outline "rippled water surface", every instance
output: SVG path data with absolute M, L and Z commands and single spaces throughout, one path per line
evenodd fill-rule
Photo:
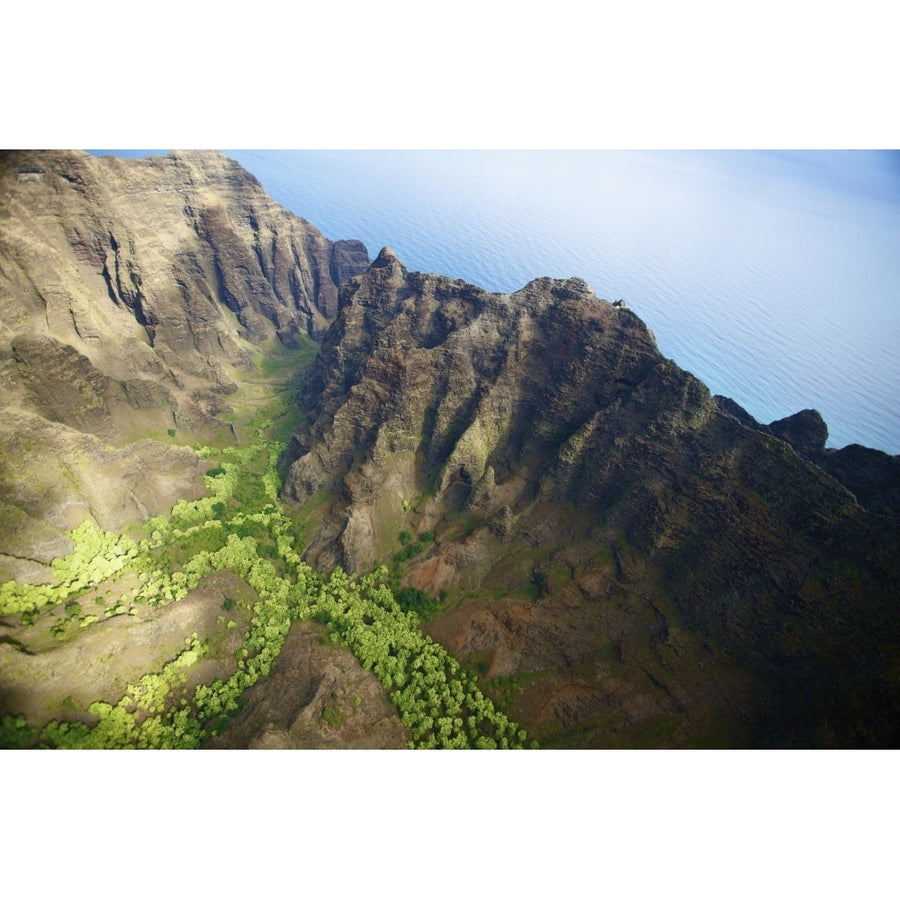
M 813 406 L 828 422 L 832 447 L 855 442 L 900 454 L 900 162 L 896 153 L 861 151 L 753 152 L 733 151 L 230 151 L 225 152 L 255 174 L 274 198 L 333 238 L 360 238 L 373 256 L 388 244 L 409 268 L 460 277 L 490 290 L 512 292 L 541 275 L 583 277 L 602 298 L 624 298 L 653 331 L 662 352 L 703 380 L 713 392 L 731 396 L 764 423 Z

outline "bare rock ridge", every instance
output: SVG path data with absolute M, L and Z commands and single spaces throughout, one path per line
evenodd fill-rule
M 324 487 L 340 487 L 349 502 L 339 561 L 355 569 L 367 568 L 383 551 L 375 523 L 399 516 L 404 486 L 407 501 L 425 482 L 433 482 L 437 502 L 474 504 L 488 518 L 506 508 L 520 511 L 541 498 L 587 505 L 592 487 L 604 494 L 620 462 L 614 443 L 625 434 L 680 431 L 715 414 L 715 406 L 704 385 L 657 354 L 652 336 L 635 314 L 598 300 L 583 280 L 538 279 L 511 296 L 489 294 L 463 282 L 409 272 L 386 247 L 367 274 L 346 286 L 336 324 L 326 337 L 309 381 L 309 403 L 317 414 L 305 435 L 297 435 L 287 486 L 288 495 L 299 501 Z M 609 478 L 585 480 L 585 470 L 600 465 L 610 472 Z
M 767 434 L 771 434 L 786 441 L 799 453 L 825 470 L 851 491 L 865 508 L 897 519 L 900 515 L 900 457 L 857 444 L 852 444 L 840 449 L 825 448 L 828 435 L 827 426 L 818 411 L 808 409 L 766 425 L 759 423 L 731 399 L 718 396 L 714 398 L 720 408 L 746 425 Z
M 762 429 L 722 409 L 703 384 L 660 354 L 649 331 L 634 313 L 597 298 L 582 280 L 537 279 L 513 295 L 491 294 L 462 281 L 410 271 L 385 247 L 369 270 L 342 287 L 338 314 L 307 377 L 308 417 L 289 449 L 286 495 L 296 503 L 325 494 L 336 498 L 311 537 L 307 555 L 325 567 L 338 563 L 360 572 L 397 551 L 397 532 L 433 533 L 436 541 L 405 569 L 407 585 L 448 593 L 454 602 L 432 625 L 436 637 L 472 660 L 487 656 L 488 674 L 532 678 L 515 713 L 532 728 L 546 726 L 544 739 L 604 746 L 651 727 L 665 731 L 663 746 L 735 740 L 763 746 L 888 746 L 900 742 L 900 713 L 892 664 L 900 638 L 896 522 L 865 510 L 850 491 L 818 463 L 828 430 L 812 411 Z
M 97 158 L 81 151 L 9 151 L 0 155 L 0 380 L 5 448 L 34 446 L 32 427 L 24 434 L 13 429 L 24 413 L 54 424 L 54 445 L 64 459 L 76 455 L 85 435 L 119 447 L 133 466 L 135 482 L 149 481 L 147 454 L 157 454 L 141 439 L 172 430 L 207 437 L 226 426 L 221 417 L 236 386 L 230 371 L 251 370 L 253 348 L 267 343 L 289 347 L 322 336 L 336 313 L 339 281 L 365 270 L 370 261 L 360 241 L 330 241 L 308 223 L 273 202 L 255 178 L 219 152 L 180 152 L 144 159 Z M 40 529 L 53 521 L 70 528 L 86 515 L 108 528 L 134 517 L 134 504 L 100 504 L 89 508 L 84 501 L 106 477 L 94 464 L 69 467 L 67 476 L 34 467 L 8 449 L 0 455 L 1 498 Z M 0 567 L 8 578 L 23 570 L 3 546 L 8 528 L 0 528 Z M 177 498 L 167 489 L 146 512 Z

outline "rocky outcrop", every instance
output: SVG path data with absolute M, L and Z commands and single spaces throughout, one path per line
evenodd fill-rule
M 826 442 L 828 438 L 828 428 L 818 410 L 806 409 L 785 418 L 771 422 L 768 426 L 768 432 L 790 444 L 799 453 L 803 456 L 814 461 L 824 455 Z
M 818 411 L 808 409 L 766 425 L 759 423 L 734 401 L 717 395 L 715 400 L 720 409 L 748 426 L 766 434 L 771 434 L 787 442 L 800 454 L 817 465 L 851 491 L 861 505 L 870 511 L 896 520 L 900 519 L 900 457 L 854 443 L 840 449 L 826 448 L 828 433 L 827 426 Z
M 822 467 L 851 491 L 865 508 L 900 522 L 900 457 L 890 455 L 882 451 L 852 444 L 827 454 L 819 461 Z
M 652 336 L 635 315 L 596 298 L 584 281 L 539 279 L 511 296 L 490 294 L 464 282 L 408 272 L 389 249 L 384 249 L 367 274 L 347 284 L 336 323 L 323 342 L 322 353 L 309 377 L 308 396 L 314 414 L 306 430 L 296 438 L 287 483 L 287 495 L 298 501 L 325 487 L 343 491 L 348 502 L 342 563 L 364 569 L 385 547 L 377 522 L 399 522 L 401 505 L 427 483 L 433 484 L 436 507 L 450 509 L 464 502 L 485 517 L 516 515 L 540 497 L 584 507 L 601 500 L 622 461 L 624 434 L 677 433 L 703 422 L 716 410 L 705 386 L 658 355 Z M 609 477 L 585 480 L 585 469 L 606 468 Z
M 434 618 L 434 636 L 505 677 L 552 671 L 523 692 L 514 714 L 527 725 L 545 728 L 545 739 L 578 733 L 587 746 L 610 745 L 643 729 L 666 729 L 665 746 L 732 740 L 768 746 L 887 745 L 900 740 L 900 713 L 891 661 L 900 641 L 900 621 L 895 596 L 897 527 L 862 508 L 854 495 L 806 455 L 821 454 L 827 432 L 817 413 L 809 410 L 762 430 L 723 411 L 700 382 L 660 355 L 649 331 L 633 312 L 598 299 L 582 280 L 538 279 L 513 295 L 490 294 L 464 282 L 410 271 L 386 248 L 367 272 L 349 281 L 306 387 L 309 418 L 289 449 L 286 495 L 296 503 L 329 495 L 336 498 L 311 535 L 309 558 L 361 571 L 397 552 L 399 531 L 434 533 L 435 539 L 405 570 L 408 585 L 448 593 L 456 610 Z M 497 596 L 531 598 L 530 615 L 501 613 Z

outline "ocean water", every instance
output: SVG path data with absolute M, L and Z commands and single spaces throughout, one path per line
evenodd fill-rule
M 661 352 L 704 381 L 713 392 L 731 397 L 766 423 L 806 408 L 817 408 L 829 426 L 829 447 L 857 443 L 898 454 L 900 443 L 900 154 L 882 151 L 280 151 L 228 150 L 227 154 L 253 173 L 276 200 L 308 220 L 331 239 L 359 238 L 373 257 L 388 244 L 408 268 L 459 277 L 493 291 L 512 292 L 539 276 L 583 277 L 601 298 L 624 299 L 654 333 Z

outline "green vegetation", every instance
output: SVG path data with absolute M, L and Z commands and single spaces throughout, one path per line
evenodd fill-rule
M 215 650 L 195 633 L 185 639 L 184 647 L 157 672 L 148 673 L 126 688 L 117 704 L 96 701 L 72 721 L 52 721 L 41 729 L 32 728 L 22 716 L 5 716 L 0 724 L 0 746 L 66 748 L 197 748 L 207 736 L 221 733 L 240 710 L 244 691 L 271 672 L 292 623 L 311 618 L 328 626 L 332 643 L 343 642 L 380 681 L 411 733 L 410 748 L 509 748 L 526 746 L 526 733 L 502 713 L 446 650 L 421 632 L 419 617 L 441 603 L 412 588 L 401 589 L 384 567 L 358 579 L 337 568 L 327 578 L 302 561 L 297 536 L 278 498 L 281 483 L 276 466 L 286 444 L 272 438 L 273 432 L 287 436 L 292 419 L 276 407 L 273 416 L 261 410 L 250 443 L 226 448 L 195 447 L 197 454 L 216 463 L 205 472 L 206 497 L 175 503 L 169 518 L 157 516 L 144 523 L 144 537 L 138 541 L 84 523 L 72 532 L 73 552 L 52 564 L 56 584 L 35 586 L 10 582 L 0 586 L 0 615 L 20 615 L 23 625 L 49 615 L 53 638 L 66 641 L 108 617 L 136 612 L 136 606 L 156 607 L 182 600 L 210 574 L 226 570 L 239 575 L 255 594 L 231 676 L 188 688 L 188 672 Z M 394 566 L 421 553 L 435 539 L 427 531 L 415 541 L 403 534 Z M 345 718 L 338 708 L 328 705 L 321 715 L 326 725 L 338 728 Z M 222 633 L 237 627 L 234 621 L 220 616 Z M 229 595 L 221 608 L 231 611 L 239 602 Z M 107 604 L 103 590 L 116 598 Z
M 323 708 L 322 715 L 322 720 L 328 725 L 332 727 L 339 727 L 344 723 L 346 716 L 340 712 L 337 708 L 329 705 L 327 705 Z
M 57 580 L 57 585 L 33 585 L 8 582 L 0 585 L 0 615 L 21 613 L 32 614 L 48 606 L 58 606 L 109 579 L 117 573 L 133 564 L 140 552 L 136 543 L 127 537 L 104 531 L 85 521 L 69 534 L 76 546 L 68 556 L 54 560 L 51 565 Z
M 446 591 L 440 591 L 435 597 L 419 589 L 408 587 L 393 588 L 396 600 L 404 611 L 412 611 L 416 613 L 422 618 L 426 619 L 443 607 L 446 600 Z
M 480 690 L 476 682 L 444 648 L 422 633 L 417 614 L 402 610 L 386 580 L 387 570 L 383 567 L 361 578 L 353 578 L 337 567 L 312 600 L 307 614 L 330 627 L 332 640 L 343 640 L 367 669 L 371 669 L 384 687 L 411 733 L 410 747 L 476 748 L 524 747 L 526 733 L 504 715 Z
M 398 564 L 414 558 L 424 552 L 428 545 L 434 542 L 434 536 L 431 531 L 427 531 L 422 534 L 417 541 L 413 542 L 412 537 L 409 532 L 404 530 L 400 533 L 399 538 L 402 549 L 394 555 L 394 562 Z

